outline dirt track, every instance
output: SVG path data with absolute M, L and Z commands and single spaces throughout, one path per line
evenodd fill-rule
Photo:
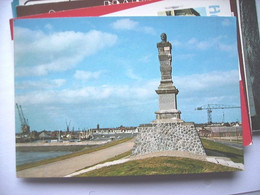
M 134 140 L 133 139 L 131 140 L 102 150 L 87 154 L 60 161 L 43 165 L 37 167 L 31 168 L 17 172 L 17 177 L 27 178 L 48 177 L 62 177 L 72 173 L 80 169 L 82 169 L 88 166 L 91 166 L 100 162 L 108 159 L 125 152 L 131 150 L 134 144 Z

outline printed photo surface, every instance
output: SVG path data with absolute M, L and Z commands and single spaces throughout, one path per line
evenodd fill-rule
M 243 153 L 242 138 L 236 27 L 235 17 L 85 17 L 81 18 L 21 19 L 14 20 L 14 36 L 16 123 L 16 151 L 17 177 L 80 177 L 183 174 L 232 171 L 243 170 Z

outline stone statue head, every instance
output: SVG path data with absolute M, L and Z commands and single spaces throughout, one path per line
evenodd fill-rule
M 167 42 L 167 37 L 166 33 L 162 33 L 161 36 L 162 43 L 163 42 Z

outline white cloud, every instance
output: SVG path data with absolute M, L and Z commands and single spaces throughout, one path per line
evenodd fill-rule
M 188 41 L 188 45 L 194 47 L 194 45 L 197 49 L 204 50 L 209 49 L 211 47 L 219 41 L 220 37 L 217 37 L 213 39 L 203 40 L 198 40 L 195 38 L 193 38 Z
M 73 75 L 75 79 L 80 80 L 85 80 L 94 79 L 98 79 L 102 73 L 104 71 L 91 72 L 87 71 L 77 70 L 74 75 Z
M 116 21 L 113 24 L 112 22 L 112 26 L 114 29 L 121 30 L 135 30 L 137 28 L 138 24 L 139 23 L 134 21 L 130 19 L 125 18 L 127 19 L 120 19 Z
M 187 43 L 190 45 L 199 43 L 197 42 L 199 41 L 195 38 L 191 38 L 190 41 L 189 39 Z
M 202 49 L 200 50 L 205 50 L 211 47 L 214 43 L 213 41 L 201 41 L 197 43 L 197 48 Z
M 36 81 L 30 80 L 26 81 L 16 82 L 16 89 L 48 89 L 58 88 L 62 86 L 66 83 L 66 80 L 64 79 L 55 79 L 51 80 L 43 79 L 45 80 Z
M 173 46 L 187 49 L 192 49 L 192 50 L 196 49 L 201 50 L 205 50 L 209 48 L 213 45 L 214 45 L 214 42 L 211 40 L 198 40 L 198 39 L 193 37 L 193 38 L 190 39 L 186 41 L 174 40 L 172 41 L 173 45 Z
M 224 51 L 229 52 L 236 51 L 237 47 L 236 49 L 236 45 L 230 45 L 222 43 L 220 43 L 219 42 L 218 47 L 221 51 Z
M 181 60 L 184 60 L 193 59 L 196 55 L 193 53 L 188 53 L 184 54 L 178 54 L 174 57 L 179 59 Z
M 100 50 L 107 47 L 111 47 L 115 44 L 117 40 L 117 36 L 115 35 L 99 31 L 93 30 L 86 33 L 70 31 L 62 32 L 57 32 L 49 34 L 46 34 L 41 31 L 35 31 L 19 27 L 15 27 L 15 66 L 16 76 L 28 76 L 34 75 L 38 76 L 45 75 L 51 72 L 55 72 L 64 71 L 68 70 L 74 67 L 82 60 L 86 57 L 94 54 Z
M 154 34 L 152 35 L 156 34 L 156 30 L 155 32 L 154 28 L 146 26 L 145 26 L 141 28 L 140 27 L 140 31 L 141 31 L 147 34 Z
M 139 32 L 142 32 L 148 34 L 153 34 L 154 36 L 155 32 L 154 28 L 153 28 L 149 26 L 142 26 L 140 23 L 133 20 L 132 19 L 124 18 L 125 19 L 120 19 L 116 21 L 113 23 L 112 24 L 112 28 L 116 29 L 117 30 L 131 30 Z
M 170 41 L 173 45 L 175 47 L 181 47 L 183 43 L 182 41 L 178 40 L 172 40 L 174 41 Z
M 35 91 L 16 95 L 16 100 L 22 104 L 44 104 L 67 103 L 76 104 L 81 103 L 85 104 L 91 102 L 96 102 L 100 101 L 104 104 L 109 104 L 112 100 L 115 103 L 130 101 L 145 101 L 157 97 L 155 91 L 159 85 L 159 79 L 157 80 L 143 81 L 139 80 L 135 84 L 127 85 L 113 85 L 91 86 L 73 89 L 74 88 L 43 90 L 35 90 Z M 238 70 L 232 70 L 228 71 L 216 71 L 203 74 L 196 74 L 184 76 L 177 76 L 172 79 L 175 85 L 179 90 L 179 96 L 183 98 L 189 97 L 192 95 L 193 98 L 207 98 L 214 97 L 229 96 L 230 92 L 225 92 L 221 94 L 223 90 L 229 90 L 233 87 L 238 87 Z M 64 81 L 60 80 L 54 82 L 59 87 Z M 140 78 L 134 76 L 135 80 Z
M 185 76 L 178 76 L 173 78 L 173 81 L 175 81 L 177 87 L 182 89 L 184 93 L 185 92 L 199 92 L 207 90 L 214 91 L 215 91 L 223 87 L 233 85 L 238 85 L 239 80 L 238 73 L 239 75 L 238 70 L 232 70 L 228 71 L 215 71 L 203 74 L 196 74 Z
M 129 69 L 126 70 L 126 76 L 130 78 L 131 79 L 139 81 L 143 79 L 142 78 L 133 72 L 133 70 L 129 68 Z
M 221 26 L 230 26 L 232 24 L 230 20 L 231 19 L 224 19 L 221 24 L 223 25 Z
M 227 44 L 223 43 L 223 36 L 219 36 L 217 37 L 205 40 L 199 40 L 196 38 L 194 38 L 194 37 L 186 41 L 174 40 L 172 41 L 173 45 L 173 46 L 178 47 L 189 49 L 193 49 L 191 50 L 197 49 L 201 51 L 209 49 L 213 47 L 217 47 L 216 48 L 221 50 L 222 51 L 232 51 L 232 52 L 237 48 L 232 44 Z
M 127 85 L 122 84 L 112 85 L 91 86 L 78 88 L 36 90 L 32 92 L 23 91 L 23 94 L 16 94 L 16 101 L 25 107 L 31 108 L 35 107 L 35 109 L 53 107 L 61 108 L 60 111 L 56 109 L 44 112 L 44 115 L 48 117 L 54 115 L 56 121 L 60 118 L 72 118 L 72 120 L 84 116 L 84 117 L 92 115 L 90 118 L 95 116 L 98 120 L 102 120 L 103 114 L 105 112 L 118 117 L 118 121 L 123 113 L 130 110 L 138 110 L 132 113 L 134 117 L 136 113 L 142 115 L 150 108 L 150 118 L 145 120 L 152 120 L 154 116 L 153 113 L 158 107 L 158 95 L 154 92 L 158 88 L 160 79 L 159 78 L 155 80 L 137 82 Z M 189 121 L 194 121 L 196 117 L 194 115 L 199 113 L 195 113 L 194 108 L 208 103 L 212 103 L 232 105 L 239 105 L 237 98 L 238 93 L 233 93 L 234 84 L 238 86 L 238 70 L 231 70 L 229 71 L 216 71 L 203 74 L 198 74 L 179 76 L 173 78 L 175 86 L 179 89 L 178 100 L 178 107 L 182 112 L 183 119 Z M 232 93 L 221 93 L 223 88 L 224 88 Z M 91 110 L 95 110 L 92 114 Z M 67 114 L 71 116 L 63 116 Z M 212 91 L 216 93 L 211 94 Z
M 44 104 L 67 103 L 73 103 L 73 104 L 102 101 L 103 104 L 109 104 L 109 102 L 114 101 L 118 103 L 123 100 L 123 102 L 136 100 L 136 101 L 152 98 L 155 94 L 154 90 L 158 87 L 159 83 L 158 81 L 148 81 L 141 84 L 143 85 L 137 84 L 139 85 L 117 85 L 113 86 L 109 85 L 105 85 L 96 87 L 92 86 L 75 89 L 50 90 L 46 91 L 47 90 L 35 90 L 37 91 L 21 94 L 16 94 L 16 100 L 22 104 Z
M 152 54 L 149 54 L 145 55 L 138 59 L 138 61 L 142 62 L 143 63 L 149 63 L 151 60 L 153 56 Z
M 47 24 L 43 27 L 46 29 L 50 31 L 53 30 L 53 26 L 51 24 Z

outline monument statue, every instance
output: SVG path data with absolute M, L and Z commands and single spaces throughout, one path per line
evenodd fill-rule
M 172 47 L 171 43 L 167 41 L 167 35 L 164 33 L 161 34 L 161 39 L 162 41 L 158 43 L 157 44 L 158 51 L 159 55 L 160 66 L 161 76 L 161 80 L 165 80 L 172 79 L 172 64 L 171 66 L 172 60 L 172 55 L 171 53 Z
M 179 91 L 174 85 L 172 79 L 172 52 L 171 54 L 172 47 L 171 43 L 167 41 L 167 36 L 164 32 L 161 35 L 161 42 L 157 43 L 159 61 L 160 63 L 161 79 L 160 84 L 156 92 L 159 97 L 159 110 L 155 112 L 156 116 L 156 120 L 152 121 L 152 124 L 147 124 L 141 125 L 137 128 L 138 134 L 136 138 L 135 144 L 132 151 L 132 155 L 139 155 L 156 152 L 170 151 L 174 151 L 187 152 L 199 155 L 206 155 L 204 148 L 201 142 L 194 123 L 181 120 L 180 116 L 181 112 L 177 108 L 177 95 Z
M 176 97 L 178 93 L 178 89 L 174 86 L 172 79 L 172 45 L 171 43 L 167 41 L 167 36 L 164 32 L 161 35 L 161 42 L 157 43 L 158 52 L 158 56 L 160 64 L 161 79 L 160 84 L 157 91 L 156 92 L 159 96 L 159 111 L 156 112 L 156 118 L 155 123 L 168 122 L 181 122 L 180 115 L 181 111 L 177 110 L 177 99 Z

